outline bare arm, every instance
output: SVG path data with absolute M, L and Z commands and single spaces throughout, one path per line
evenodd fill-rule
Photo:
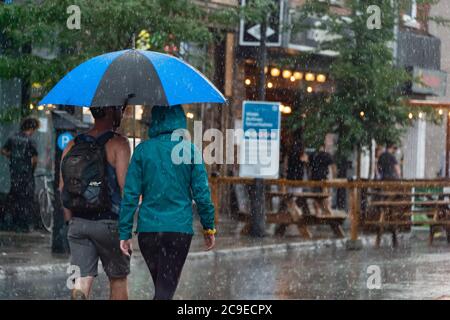
M 130 160 L 131 151 L 129 146 L 128 139 L 124 137 L 119 137 L 114 141 L 115 155 L 115 162 L 114 164 L 116 172 L 117 180 L 122 194 L 124 189 L 126 176 Z
M 401 169 L 399 164 L 396 164 L 395 167 L 395 171 L 399 179 L 400 177 L 401 179 Z
M 335 179 L 337 176 L 337 168 L 336 164 L 333 164 L 330 166 L 331 170 L 331 179 Z
M 8 158 L 9 158 L 11 153 L 9 152 L 11 151 L 9 151 L 4 148 L 1 149 L 1 154 Z
M 11 154 L 12 145 L 12 141 L 10 137 L 6 142 L 4 146 L 1 149 L 1 154 L 8 158 L 10 158 Z
M 31 160 L 33 170 L 36 168 L 38 160 L 38 157 L 37 156 L 33 156 Z
M 63 206 L 64 220 L 64 221 L 68 221 L 70 220 L 72 216 L 72 212 L 68 209 Z M 62 161 L 66 155 L 70 150 L 74 144 L 73 141 L 70 141 L 63 152 L 61 158 L 61 164 L 62 162 Z M 64 184 L 64 180 L 63 182 L 61 167 L 60 169 L 59 180 L 59 190 L 61 194 L 63 189 Z

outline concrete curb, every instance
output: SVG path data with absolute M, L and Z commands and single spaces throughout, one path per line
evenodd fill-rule
M 226 249 L 221 249 L 212 251 L 194 252 L 189 253 L 187 259 L 191 261 L 200 260 L 211 260 L 223 258 L 242 256 L 250 257 L 255 255 L 274 254 L 278 254 L 290 252 L 307 251 L 321 250 L 330 248 L 341 249 L 345 248 L 347 239 L 325 239 L 323 240 L 316 240 L 292 242 L 288 243 L 260 245 Z M 54 273 L 66 273 L 69 263 L 65 262 L 63 263 L 52 263 L 33 266 L 15 266 L 5 267 L 0 266 L 0 281 L 12 277 L 24 278 L 31 275 L 48 275 Z M 375 236 L 362 236 L 360 239 L 364 247 L 374 247 Z M 382 246 L 390 245 L 390 235 L 384 235 L 382 241 Z M 398 240 L 407 239 L 411 236 L 407 234 L 400 234 Z M 138 261 L 143 260 L 142 255 L 135 255 L 133 261 Z

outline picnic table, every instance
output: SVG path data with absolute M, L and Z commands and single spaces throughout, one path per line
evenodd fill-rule
M 275 224 L 277 225 L 275 235 L 283 236 L 288 226 L 292 224 L 296 226 L 301 236 L 305 238 L 312 239 L 312 234 L 307 226 L 314 225 L 329 225 L 331 229 L 337 237 L 342 238 L 345 236 L 344 232 L 341 226 L 347 217 L 345 214 L 338 214 L 331 211 L 326 204 L 326 199 L 330 197 L 330 193 L 296 192 L 273 191 L 271 192 L 266 192 L 266 198 L 271 205 L 271 198 L 280 198 L 280 202 L 277 210 L 274 210 L 272 205 L 266 215 L 266 222 Z M 250 223 L 249 214 L 240 213 L 240 218 L 247 222 L 242 231 L 245 235 L 250 229 Z M 311 213 L 307 200 L 311 200 L 317 203 L 320 212 Z
M 394 247 L 398 245 L 397 238 L 397 231 L 402 227 L 406 227 L 427 225 L 430 227 L 429 240 L 430 246 L 433 242 L 434 236 L 439 228 L 444 228 L 447 234 L 447 241 L 450 242 L 450 219 L 449 212 L 450 200 L 443 200 L 443 198 L 450 195 L 450 193 L 434 192 L 412 192 L 408 191 L 402 192 L 375 192 L 367 192 L 367 195 L 371 196 L 375 199 L 368 202 L 368 210 L 378 214 L 377 218 L 365 222 L 366 225 L 375 226 L 377 230 L 376 247 L 380 245 L 382 234 L 386 231 L 392 232 L 392 243 Z M 416 221 L 412 220 L 413 215 L 423 215 L 426 219 Z
M 438 198 L 440 199 L 446 197 L 450 197 L 450 193 L 448 192 L 435 192 L 437 193 L 424 192 L 382 192 L 370 191 L 366 193 L 369 196 L 387 197 L 385 198 L 394 197 L 417 197 L 434 198 Z

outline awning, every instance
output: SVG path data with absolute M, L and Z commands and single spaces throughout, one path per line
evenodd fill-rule
M 428 100 L 411 99 L 407 102 L 409 106 L 418 107 L 430 107 L 438 109 L 441 109 L 450 108 L 450 101 L 446 101 Z

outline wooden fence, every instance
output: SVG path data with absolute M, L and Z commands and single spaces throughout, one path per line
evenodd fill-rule
M 348 190 L 349 202 L 349 217 L 351 222 L 350 239 L 357 241 L 359 234 L 359 224 L 361 205 L 361 190 L 369 188 L 377 188 L 385 190 L 392 190 L 408 188 L 435 187 L 450 187 L 450 179 L 420 180 L 402 180 L 386 181 L 364 180 L 353 180 L 339 179 L 323 181 L 289 180 L 285 179 L 263 179 L 264 185 L 277 185 L 282 188 L 293 187 L 301 187 L 310 188 L 314 187 L 333 188 L 342 188 Z M 211 190 L 212 200 L 216 209 L 216 223 L 220 222 L 218 213 L 220 205 L 219 188 L 223 185 L 231 185 L 238 184 L 251 185 L 255 183 L 255 178 L 227 177 L 212 177 L 209 179 Z

